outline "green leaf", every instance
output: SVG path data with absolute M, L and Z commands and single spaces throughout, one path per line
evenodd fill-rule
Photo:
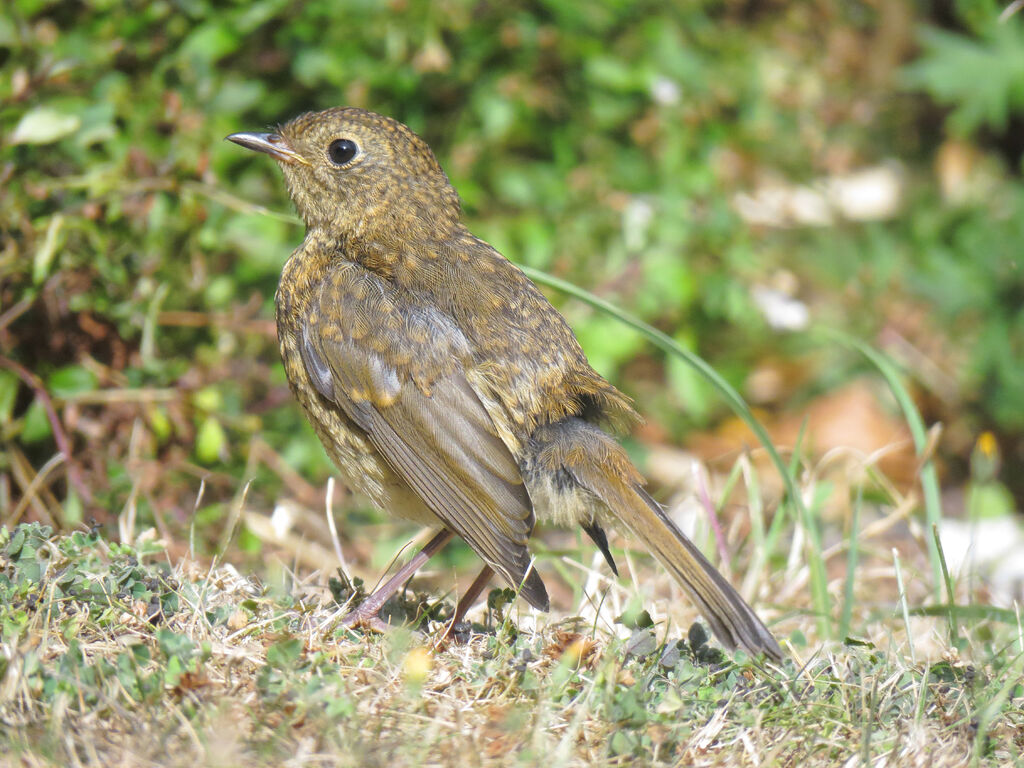
M 147 645 L 141 643 L 130 646 L 130 651 L 136 663 L 140 665 L 144 665 L 149 663 L 152 658 Z
M 327 716 L 331 718 L 349 718 L 356 713 L 356 707 L 353 701 L 349 698 L 345 696 L 338 696 L 340 697 L 330 699 L 327 704 L 326 709 Z
M 206 412 L 215 412 L 223 408 L 224 401 L 220 391 L 216 386 L 209 386 L 197 391 L 193 396 L 193 403 L 196 408 Z
M 26 411 L 22 421 L 21 440 L 27 444 L 36 443 L 49 438 L 52 434 L 51 426 L 42 402 L 38 398 L 31 403 Z
M 1013 496 L 1003 483 L 994 482 L 972 483 L 968 486 L 967 501 L 967 509 L 972 520 L 990 519 L 997 519 L 1011 516 L 1016 509 Z
M 600 314 L 589 318 L 587 322 L 577 328 L 577 337 L 586 351 L 591 365 L 606 377 L 612 376 L 620 363 L 627 359 L 643 346 L 640 335 L 628 331 L 618 319 Z
M 907 85 L 925 90 L 939 103 L 954 107 L 948 123 L 957 133 L 966 134 L 985 126 L 998 130 L 1005 130 L 1011 110 L 1024 104 L 1024 33 L 1019 23 L 996 24 L 980 39 L 973 39 L 966 36 L 932 28 L 923 29 L 920 36 L 924 52 L 919 61 L 903 71 Z
M 190 658 L 194 649 L 194 645 L 190 639 L 185 635 L 177 633 L 167 629 L 161 629 L 157 634 L 157 638 L 158 644 L 163 654 L 168 658 L 175 657 Z
M 43 106 L 35 108 L 24 114 L 9 137 L 9 143 L 13 145 L 22 144 L 47 144 L 55 142 L 75 132 L 81 126 L 81 119 L 76 115 L 64 113 L 52 108 Z
M 168 440 L 174 430 L 171 422 L 163 408 L 154 408 L 147 413 L 150 426 L 157 440 L 162 443 Z
M 0 424 L 8 423 L 11 419 L 19 385 L 19 380 L 15 374 L 6 370 L 0 370 Z
M 33 262 L 33 282 L 38 285 L 48 276 L 52 262 L 61 245 L 60 235 L 64 220 L 62 215 L 56 214 L 49 221 L 45 237 L 35 254 Z
M 12 560 L 17 560 L 19 556 L 27 538 L 27 531 L 23 526 L 19 526 L 15 531 L 8 544 L 7 551 L 8 557 Z
M 657 641 L 656 637 L 652 631 L 648 629 L 635 629 L 624 647 L 624 655 L 631 656 L 642 658 L 652 654 L 657 648 Z
M 13 19 L 9 16 L 5 14 L 0 16 L 0 46 L 7 47 L 13 47 L 18 40 L 18 31 Z
M 94 391 L 98 384 L 95 374 L 82 366 L 72 365 L 60 369 L 49 376 L 47 384 L 49 390 L 55 397 L 69 397 L 84 392 Z
M 234 52 L 242 42 L 242 38 L 235 32 L 227 21 L 206 23 L 196 28 L 181 45 L 180 56 L 195 63 L 210 64 Z
M 176 656 L 172 656 L 169 660 L 164 675 L 164 681 L 166 686 L 176 686 L 179 682 L 181 677 L 185 671 L 182 661 Z
M 84 511 L 83 504 L 79 496 L 72 488 L 69 492 L 64 507 L 64 516 L 63 523 L 67 526 L 72 526 L 81 523 L 84 517 Z
M 217 462 L 227 447 L 227 436 L 221 424 L 216 418 L 209 416 L 204 419 L 200 425 L 196 439 L 196 455 L 199 461 L 204 464 L 211 464 Z
M 290 669 L 301 656 L 302 648 L 302 644 L 300 640 L 296 638 L 288 638 L 269 647 L 267 651 L 267 664 L 272 667 L 280 669 Z

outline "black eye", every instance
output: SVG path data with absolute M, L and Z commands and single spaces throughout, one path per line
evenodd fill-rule
M 332 163 L 340 166 L 348 162 L 356 155 L 358 148 L 354 141 L 347 139 L 339 139 L 332 142 L 328 148 L 328 155 Z

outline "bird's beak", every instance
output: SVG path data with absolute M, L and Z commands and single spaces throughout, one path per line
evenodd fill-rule
M 244 132 L 228 135 L 226 139 L 252 150 L 266 153 L 280 161 L 288 163 L 299 163 L 305 165 L 309 165 L 308 161 L 294 150 L 281 135 L 273 133 L 265 133 Z

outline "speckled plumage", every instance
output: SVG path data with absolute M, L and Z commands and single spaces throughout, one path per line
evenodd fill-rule
M 601 427 L 637 418 L 628 400 L 591 368 L 570 327 L 522 272 L 463 226 L 458 197 L 426 143 L 397 121 L 359 109 L 341 108 L 302 115 L 269 135 L 239 134 L 232 139 L 275 156 L 285 174 L 290 195 L 307 226 L 306 238 L 285 265 L 277 296 L 277 319 L 281 352 L 291 387 L 347 484 L 392 514 L 456 532 L 533 605 L 546 610 L 548 599 L 541 579 L 529 566 L 528 538 L 538 517 L 561 525 L 583 525 L 607 554 L 602 526 L 614 526 L 638 537 L 668 567 L 699 606 L 723 643 L 780 656 L 780 649 L 753 612 L 643 491 L 643 480 L 622 449 Z M 332 159 L 331 147 L 344 139 L 358 150 L 341 164 Z

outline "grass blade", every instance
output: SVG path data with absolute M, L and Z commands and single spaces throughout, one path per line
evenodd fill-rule
M 860 515 L 863 503 L 863 487 L 859 485 L 853 507 L 853 511 L 848 541 L 847 566 L 843 603 L 840 614 L 839 631 L 839 638 L 845 638 L 850 634 L 857 576 L 857 566 L 859 558 L 859 527 Z
M 950 633 L 950 643 L 960 649 L 960 642 L 958 630 L 958 616 L 959 608 L 956 604 L 954 588 L 939 537 L 938 527 L 933 525 L 932 532 L 940 562 L 940 568 L 947 595 L 948 618 Z
M 939 485 L 934 463 L 924 455 L 928 444 L 928 432 L 919 411 L 902 381 L 901 375 L 890 358 L 862 341 L 835 329 L 820 327 L 819 332 L 863 354 L 881 373 L 901 409 L 911 432 L 919 459 L 923 460 L 920 472 L 920 480 L 924 497 L 926 519 L 929 529 L 937 527 L 941 518 L 941 507 Z M 935 537 L 926 537 L 933 574 L 933 591 L 935 600 L 941 600 L 943 570 Z

